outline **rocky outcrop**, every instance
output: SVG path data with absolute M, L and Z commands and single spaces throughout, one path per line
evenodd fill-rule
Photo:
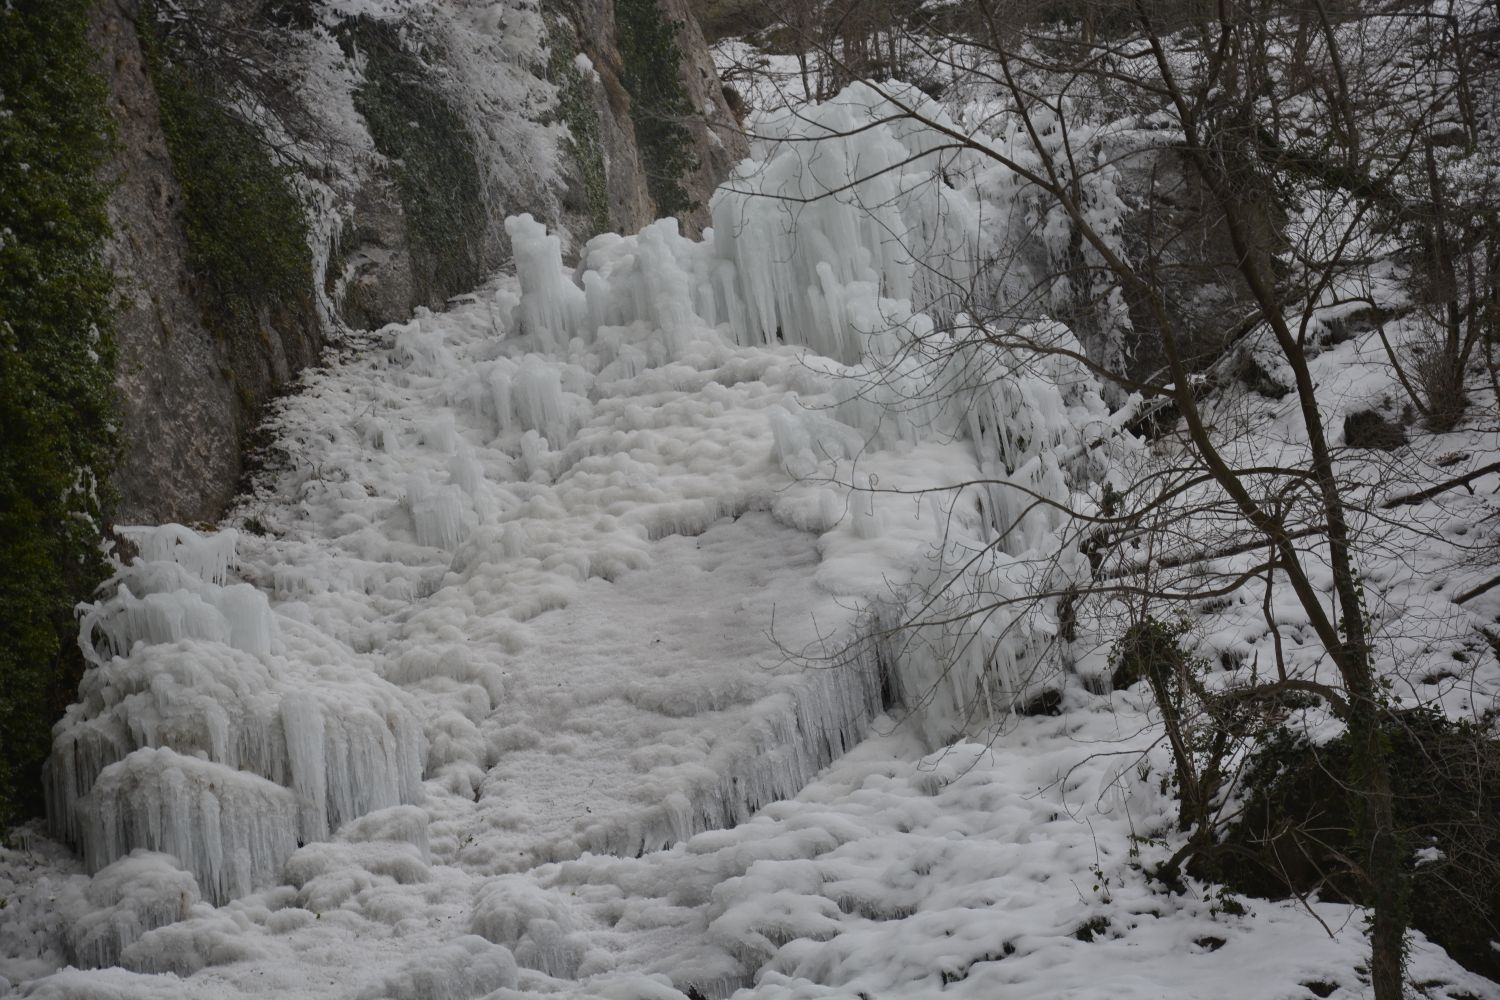
M 123 522 L 150 520 L 193 522 L 213 517 L 234 493 L 241 466 L 240 443 L 265 399 L 315 356 L 321 341 L 318 319 L 310 306 L 281 310 L 274 323 L 268 315 L 259 336 L 235 342 L 215 334 L 204 316 L 202 277 L 192 272 L 182 218 L 183 192 L 165 143 L 158 102 L 134 22 L 138 11 L 124 0 L 105 0 L 96 7 L 92 33 L 109 83 L 111 112 L 115 122 L 115 151 L 105 176 L 112 189 L 107 207 L 114 236 L 105 250 L 123 299 L 116 320 L 118 401 L 123 450 L 114 482 L 121 498 L 116 517 Z
M 1169 147 L 1148 149 L 1118 158 L 1122 190 L 1130 207 L 1123 219 L 1123 242 L 1132 259 L 1148 272 L 1178 339 L 1184 362 L 1193 372 L 1203 370 L 1221 358 L 1257 314 L 1255 300 L 1241 272 L 1240 261 L 1221 208 L 1183 152 Z M 1158 321 L 1142 297 L 1126 295 L 1134 334 L 1126 350 L 1128 375 L 1143 379 L 1159 376 L 1167 364 Z M 1257 253 L 1267 254 L 1281 241 L 1282 221 L 1269 197 L 1247 198 L 1239 213 Z
M 733 166 L 747 154 L 747 144 L 738 124 L 736 114 L 727 102 L 725 90 L 719 78 L 707 43 L 694 12 L 695 0 L 661 0 L 663 8 L 681 24 L 680 35 L 683 57 L 681 72 L 691 106 L 703 110 L 704 127 L 693 131 L 698 167 L 683 183 L 697 207 L 688 221 L 688 229 L 696 234 L 708 220 L 706 209 L 709 197 Z
M 116 329 L 121 352 L 117 381 L 124 452 L 115 478 L 120 522 L 212 520 L 235 492 L 242 472 L 242 445 L 266 401 L 317 356 L 326 338 L 343 328 L 370 328 L 405 319 L 418 307 L 439 308 L 503 265 L 510 255 L 503 219 L 527 211 L 559 231 L 573 250 L 600 230 L 630 232 L 663 213 L 652 197 L 653 150 L 639 139 L 641 67 L 622 57 L 614 0 L 549 0 L 545 2 L 449 0 L 427 5 L 374 2 L 353 8 L 326 0 L 187 0 L 158 7 L 150 0 L 97 0 L 93 32 L 116 123 L 116 150 L 108 169 L 113 239 L 107 251 L 125 300 Z M 203 188 L 163 116 L 161 65 L 200 83 L 193 99 L 215 100 L 229 119 L 253 129 L 262 147 L 259 178 L 284 185 L 305 211 L 311 260 L 301 289 L 256 284 L 255 294 L 235 297 L 234 322 L 225 322 L 226 278 L 202 246 Z M 702 231 L 712 190 L 745 151 L 689 0 L 634 0 L 650 4 L 675 35 L 679 65 L 650 67 L 680 99 L 686 167 L 676 181 L 685 198 L 677 212 L 686 232 Z M 255 227 L 261 198 L 238 199 L 230 184 L 216 191 L 213 211 Z M 232 243 L 233 228 L 207 238 Z

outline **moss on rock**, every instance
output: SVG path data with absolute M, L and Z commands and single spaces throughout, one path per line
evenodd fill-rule
M 464 119 L 440 89 L 424 59 L 404 46 L 396 26 L 366 17 L 357 17 L 339 26 L 339 38 L 347 52 L 359 51 L 365 58 L 365 77 L 355 93 L 355 106 L 365 120 L 376 149 L 393 163 L 412 255 L 415 286 L 433 305 L 475 287 L 484 277 L 484 245 L 487 223 L 484 188 L 477 157 L 477 144 Z
M 305 308 L 312 297 L 312 261 L 307 239 L 307 214 L 293 187 L 293 169 L 273 156 L 260 129 L 232 110 L 231 95 L 221 93 L 210 70 L 194 68 L 194 53 L 179 52 L 154 19 L 155 5 L 142 3 L 136 24 L 146 55 L 147 68 L 158 97 L 162 127 L 175 174 L 183 193 L 182 221 L 189 251 L 189 264 L 204 285 L 201 297 L 207 324 L 223 341 L 265 342 L 268 316 L 291 305 Z
M 1500 939 L 1500 899 L 1491 890 L 1500 880 L 1500 741 L 1483 725 L 1450 722 L 1431 710 L 1392 712 L 1383 724 L 1392 762 L 1396 823 L 1408 855 L 1411 923 L 1468 969 L 1490 978 L 1500 977 L 1500 954 L 1490 942 Z M 1285 732 L 1258 751 L 1246 773 L 1247 797 L 1238 821 L 1218 847 L 1218 874 L 1237 891 L 1274 898 L 1316 892 L 1326 899 L 1365 903 L 1367 890 L 1351 860 L 1361 857 L 1364 808 L 1349 779 L 1353 763 L 1347 735 L 1317 747 Z
M 582 187 L 582 209 L 588 220 L 589 232 L 583 234 L 586 238 L 608 230 L 611 224 L 608 200 L 608 181 L 601 138 L 599 116 L 592 98 L 590 84 L 576 64 L 578 52 L 565 27 L 555 19 L 549 22 L 548 39 L 550 54 L 546 77 L 558 88 L 558 109 L 561 118 L 568 128 L 567 153 L 577 169 Z
M 41 808 L 38 769 L 50 746 L 50 726 L 72 695 L 81 665 L 74 642 L 73 608 L 104 576 L 99 540 L 109 499 L 104 483 L 115 452 L 111 319 L 114 309 L 112 277 L 101 256 L 109 228 L 98 170 L 110 144 L 105 85 L 95 72 L 87 38 L 88 0 L 10 0 L 0 13 L 0 160 L 0 619 L 7 627 L 0 649 L 0 829 Z
M 616 37 L 624 68 L 624 84 L 631 97 L 631 118 L 649 193 L 660 215 L 682 215 L 696 208 L 682 184 L 682 177 L 699 166 L 686 122 L 696 114 L 680 75 L 684 59 L 677 38 L 679 26 L 665 17 L 657 0 L 614 0 Z

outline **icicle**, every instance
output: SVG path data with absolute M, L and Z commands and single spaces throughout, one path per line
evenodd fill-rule
M 118 526 L 115 531 L 136 547 L 142 562 L 171 562 L 181 566 L 199 580 L 209 584 L 224 585 L 235 562 L 235 550 L 239 534 L 233 529 L 227 529 L 205 536 L 179 524 L 170 523 L 158 526 Z
M 522 335 L 534 335 L 542 348 L 556 352 L 574 336 L 587 307 L 584 291 L 566 279 L 561 264 L 561 243 L 557 236 L 547 234 L 544 226 L 529 214 L 506 219 L 505 228 L 511 240 L 517 275 L 524 291 L 519 310 Z
M 227 645 L 187 641 L 166 645 L 138 646 L 135 652 L 88 671 L 80 685 L 80 698 L 54 730 L 53 750 L 44 769 L 49 818 L 54 834 L 75 842 L 82 839 L 100 801 L 89 795 L 103 772 L 140 748 L 164 747 L 293 788 L 297 809 L 294 832 L 300 841 L 319 840 L 344 823 L 372 810 L 422 800 L 421 777 L 427 750 L 421 727 L 403 695 L 387 682 L 347 668 L 306 678 L 278 659 L 262 660 Z M 202 814 L 192 813 L 184 822 L 200 822 Z
M 113 596 L 81 607 L 79 646 L 88 661 L 100 666 L 104 661 L 96 645 L 96 633 L 102 637 L 109 656 L 128 655 L 137 643 L 157 644 L 196 639 L 227 644 L 259 656 L 269 655 L 276 638 L 275 620 L 265 595 L 247 584 L 225 586 L 235 559 L 236 532 L 229 528 L 207 538 L 177 524 L 155 528 L 120 528 L 143 554 L 117 573 L 110 583 L 116 588 Z
M 420 318 L 395 328 L 393 356 L 415 374 L 434 376 L 442 375 L 453 371 L 456 366 L 451 351 L 444 345 L 442 327 L 438 324 L 424 323 Z
M 297 848 L 297 815 L 295 798 L 290 791 L 255 775 L 165 749 L 143 748 L 103 770 L 80 810 L 87 818 L 83 841 L 85 861 L 96 872 L 139 847 L 174 855 L 194 876 L 209 900 L 218 905 L 270 883 L 282 862 Z
M 432 487 L 424 475 L 418 474 L 408 480 L 403 501 L 411 515 L 418 545 L 454 550 L 462 540 L 465 530 L 463 515 L 464 508 L 461 489 L 451 486 Z
M 565 444 L 571 435 L 557 366 L 531 355 L 522 362 L 513 380 L 514 405 L 521 427 L 535 431 L 558 447 Z
M 458 446 L 457 432 L 453 412 L 444 411 L 421 424 L 419 432 L 422 444 L 426 447 L 444 454 L 452 454 Z

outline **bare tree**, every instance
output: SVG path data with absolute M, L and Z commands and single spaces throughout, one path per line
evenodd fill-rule
M 1395 815 L 1388 727 L 1393 717 L 1365 600 L 1361 560 L 1379 556 L 1388 521 L 1370 517 L 1376 492 L 1342 467 L 1310 364 L 1322 331 L 1353 313 L 1388 321 L 1376 271 L 1395 262 L 1416 276 L 1412 307 L 1399 316 L 1432 344 L 1398 374 L 1434 430 L 1451 429 L 1462 415 L 1473 353 L 1491 346 L 1497 319 L 1497 232 L 1483 168 L 1494 159 L 1475 139 L 1496 124 L 1485 101 L 1496 57 L 1472 39 L 1495 36 L 1494 10 L 1334 8 L 1320 0 L 1227 0 L 1202 8 L 1139 0 L 1119 5 L 1083 4 L 1082 30 L 1017 20 L 991 0 L 974 0 L 966 31 L 932 34 L 917 45 L 923 65 L 998 96 L 1002 105 L 979 122 L 957 123 L 870 69 L 863 48 L 828 30 L 805 41 L 838 80 L 858 80 L 881 94 L 890 115 L 940 137 L 928 154 L 975 157 L 1008 170 L 1044 217 L 1067 229 L 1066 247 L 1047 260 L 1047 282 L 1019 300 L 991 299 L 971 268 L 954 292 L 962 320 L 949 354 L 988 354 L 1001 368 L 1029 356 L 1062 358 L 1118 390 L 1113 400 L 1132 421 L 1155 415 L 1166 467 L 1138 467 L 1130 482 L 1098 484 L 1090 504 L 1063 503 L 1010 477 L 979 485 L 1021 495 L 1015 502 L 990 504 L 995 542 L 965 557 L 896 626 L 917 639 L 940 632 L 951 649 L 972 641 L 1005 609 L 1007 630 L 1025 606 L 1049 601 L 1064 644 L 1089 600 L 1130 609 L 1121 652 L 1152 683 L 1176 764 L 1192 851 L 1205 851 L 1234 733 L 1253 737 L 1247 713 L 1292 693 L 1317 697 L 1347 725 L 1352 766 L 1345 779 L 1363 803 L 1352 864 L 1373 910 L 1371 977 L 1379 1000 L 1402 997 L 1408 881 Z M 1228 695 L 1210 695 L 1196 683 L 1163 613 L 1264 586 L 1267 625 L 1277 638 L 1275 669 Z M 1093 205 L 1098 179 L 1130 158 L 1192 190 L 1224 246 L 1214 265 L 1234 292 L 1214 316 L 1195 314 L 1180 301 L 1183 284 L 1201 276 L 1176 247 L 1187 231 L 1181 218 L 1159 217 L 1149 191 L 1136 233 L 1127 239 Z M 1259 357 L 1277 367 L 1298 424 L 1298 440 L 1279 456 L 1252 456 L 1232 432 L 1218 386 L 1234 368 Z M 1018 595 L 982 582 L 1026 516 L 1060 507 L 1060 541 L 1087 557 L 1088 573 L 1063 573 L 1052 559 L 1031 578 L 1040 585 Z M 1282 658 L 1271 594 L 1288 589 L 1332 672 L 1296 672 Z M 1081 123 L 1087 117 L 1132 122 L 1127 140 L 1111 144 Z M 1209 725 L 1209 754 L 1196 760 L 1184 737 L 1193 713 Z M 1046 336 L 1035 320 L 1044 313 L 1069 319 L 1084 342 Z M 951 356 L 933 365 L 939 381 Z

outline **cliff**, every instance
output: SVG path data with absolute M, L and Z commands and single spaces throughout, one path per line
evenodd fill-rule
M 526 211 L 564 232 L 569 248 L 602 231 L 631 231 L 660 215 L 676 214 L 689 233 L 702 229 L 709 194 L 744 151 L 688 0 L 558 0 L 416 4 L 390 0 L 275 0 L 249 5 L 220 0 L 98 0 L 90 32 L 108 88 L 117 139 L 106 169 L 112 234 L 106 255 L 124 298 L 116 326 L 122 459 L 114 479 L 121 523 L 212 520 L 235 492 L 244 465 L 243 446 L 264 407 L 342 328 L 374 328 L 468 292 L 509 258 L 504 217 Z

